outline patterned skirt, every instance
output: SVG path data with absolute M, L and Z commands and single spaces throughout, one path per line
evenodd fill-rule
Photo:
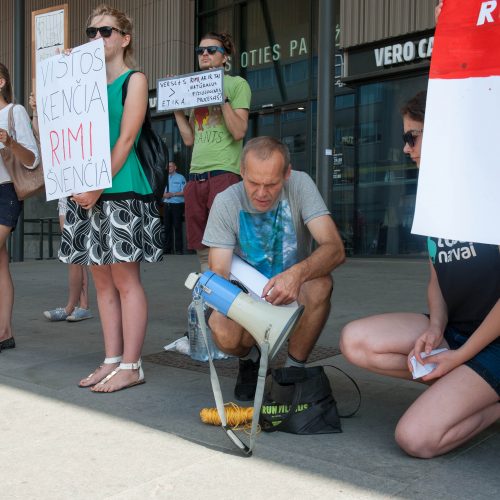
M 104 265 L 129 262 L 156 262 L 162 259 L 163 240 L 162 227 L 156 202 L 137 199 L 113 200 L 99 200 L 91 210 L 86 210 L 69 198 L 59 254 L 59 258 L 62 262 L 83 265 Z

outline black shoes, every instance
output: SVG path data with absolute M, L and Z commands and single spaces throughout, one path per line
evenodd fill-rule
M 10 349 L 15 348 L 15 342 L 13 337 L 12 337 L 0 342 L 0 352 L 5 349 Z
M 250 359 L 246 360 L 239 359 L 239 370 L 237 380 L 234 391 L 235 398 L 241 401 L 250 401 L 254 399 L 256 389 L 260 359 L 256 363 Z

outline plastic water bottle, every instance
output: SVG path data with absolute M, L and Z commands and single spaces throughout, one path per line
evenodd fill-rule
M 188 332 L 190 347 L 190 356 L 193 360 L 202 361 L 208 361 L 208 355 L 206 346 L 198 319 L 195 302 L 193 300 L 188 307 Z M 207 340 L 211 355 L 213 360 L 226 359 L 230 356 L 218 349 L 213 340 L 211 331 L 205 321 L 206 326 Z M 206 315 L 207 307 L 203 302 L 204 317 Z

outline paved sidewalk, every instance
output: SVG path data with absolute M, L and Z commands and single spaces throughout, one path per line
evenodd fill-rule
M 56 260 L 15 263 L 11 267 L 16 289 L 14 326 L 17 348 L 0 353 L 0 410 L 3 426 L 0 441 L 1 478 L 0 499 L 60 499 L 227 498 L 264 499 L 326 498 L 491 499 L 500 497 L 500 422 L 454 453 L 430 461 L 408 458 L 396 445 L 392 436 L 397 420 L 423 389 L 417 384 L 373 375 L 350 366 L 340 355 L 325 360 L 347 370 L 359 383 L 363 396 L 361 409 L 355 417 L 343 421 L 343 434 L 298 436 L 281 433 L 259 435 L 253 458 L 237 457 L 222 430 L 202 424 L 197 414 L 202 407 L 214 407 L 209 377 L 202 373 L 144 362 L 147 384 L 113 394 L 95 394 L 76 386 L 78 380 L 93 370 L 104 358 L 98 317 L 78 323 L 51 323 L 42 318 L 42 310 L 64 305 L 66 297 L 67 268 Z M 425 292 L 428 269 L 424 260 L 351 259 L 335 273 L 334 307 L 319 344 L 337 348 L 340 329 L 349 320 L 377 312 L 426 310 Z M 190 294 L 182 285 L 188 273 L 197 268 L 195 255 L 170 256 L 162 263 L 143 266 L 143 278 L 150 303 L 150 317 L 144 355 L 160 352 L 163 345 L 181 336 L 186 328 L 186 310 Z M 329 370 L 335 396 L 345 411 L 356 400 L 353 390 L 341 376 Z M 231 400 L 234 380 L 224 377 L 220 380 L 227 400 Z M 91 292 L 91 305 L 96 314 L 95 293 Z

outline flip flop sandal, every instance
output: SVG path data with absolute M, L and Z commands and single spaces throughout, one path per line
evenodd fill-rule
M 93 387 L 103 385 L 104 385 L 120 371 L 123 370 L 139 370 L 139 376 L 137 380 L 125 386 L 120 388 L 113 391 L 107 391 L 110 392 L 115 392 L 132 387 L 145 383 L 144 373 L 142 369 L 142 360 L 140 359 L 135 363 L 122 363 L 102 380 Z M 95 392 L 103 392 L 101 391 L 92 391 Z
M 109 364 L 113 364 L 120 363 L 122 359 L 122 356 L 117 356 L 113 357 L 105 358 L 105 359 L 102 365 L 101 365 L 84 379 L 85 380 L 90 380 L 95 373 L 99 369 L 104 365 Z M 83 388 L 87 388 L 91 387 L 96 384 L 86 385 L 84 385 L 78 384 L 78 387 Z

